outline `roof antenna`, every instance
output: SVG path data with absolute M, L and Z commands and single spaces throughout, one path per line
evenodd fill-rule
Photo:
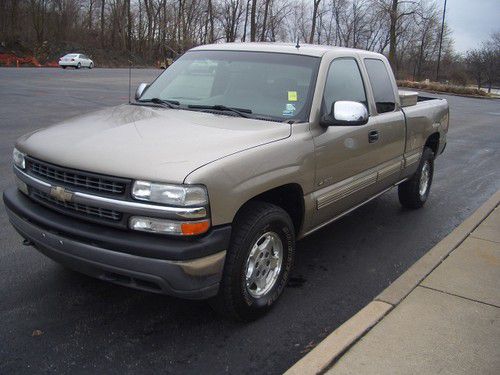
M 299 49 L 300 47 L 299 41 L 300 37 L 298 35 L 297 39 L 297 43 L 295 47 L 295 48 Z

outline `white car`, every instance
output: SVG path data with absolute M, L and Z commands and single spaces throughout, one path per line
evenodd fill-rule
M 78 69 L 82 67 L 87 67 L 91 70 L 94 66 L 93 62 L 90 58 L 83 54 L 80 54 L 75 53 L 71 54 L 67 54 L 59 59 L 59 66 L 63 68 L 64 69 L 69 66 Z

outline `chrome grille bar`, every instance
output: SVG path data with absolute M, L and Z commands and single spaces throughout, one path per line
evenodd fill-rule
M 91 174 L 60 167 L 33 159 L 34 158 L 27 157 L 27 168 L 30 173 L 43 179 L 55 182 L 60 182 L 73 187 L 82 188 L 99 192 L 116 195 L 123 195 L 126 190 L 126 183 L 108 178 L 104 176 Z
M 45 193 L 33 189 L 32 194 L 36 201 L 40 201 L 43 205 L 44 204 L 48 206 L 53 206 L 68 210 L 69 211 L 75 211 L 78 213 L 88 216 L 100 218 L 109 220 L 114 221 L 120 221 L 123 215 L 119 212 L 112 210 L 85 205 L 78 203 L 68 202 L 64 202 L 56 199 Z
M 149 204 L 137 202 L 116 199 L 94 195 L 76 191 L 71 191 L 72 195 L 71 202 L 96 207 L 103 208 L 129 214 L 175 219 L 197 219 L 207 217 L 208 212 L 206 207 L 175 207 Z M 50 196 L 52 188 L 58 187 L 56 185 L 27 174 L 15 166 L 14 171 L 17 177 L 27 185 L 32 187 Z

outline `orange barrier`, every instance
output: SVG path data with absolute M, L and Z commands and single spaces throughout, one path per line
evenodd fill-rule
M 5 66 L 18 66 L 28 64 L 37 67 L 42 67 L 42 64 L 34 57 L 19 57 L 13 54 L 0 54 L 0 65 Z M 57 66 L 57 63 L 51 62 L 45 65 L 48 66 Z

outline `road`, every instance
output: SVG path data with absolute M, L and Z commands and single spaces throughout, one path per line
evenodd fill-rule
M 438 159 L 432 192 L 425 208 L 417 211 L 405 211 L 399 206 L 396 189 L 300 242 L 292 280 L 278 304 L 265 318 L 249 324 L 240 324 L 220 319 L 205 302 L 185 301 L 132 290 L 89 278 L 67 270 L 30 248 L 22 246 L 20 238 L 11 227 L 1 205 L 0 214 L 0 373 L 38 373 L 42 372 L 79 373 L 97 370 L 101 373 L 197 373 L 280 374 L 333 330 L 363 307 L 495 192 L 500 186 L 500 101 L 446 96 L 451 106 L 451 126 L 448 146 L 443 156 Z M 12 184 L 11 155 L 13 144 L 18 136 L 72 116 L 125 102 L 128 95 L 127 70 L 4 69 L 0 70 L 0 191 Z M 141 81 L 150 81 L 160 72 L 156 70 L 133 70 L 133 88 Z M 32 336 L 34 330 L 40 330 L 44 334 Z

